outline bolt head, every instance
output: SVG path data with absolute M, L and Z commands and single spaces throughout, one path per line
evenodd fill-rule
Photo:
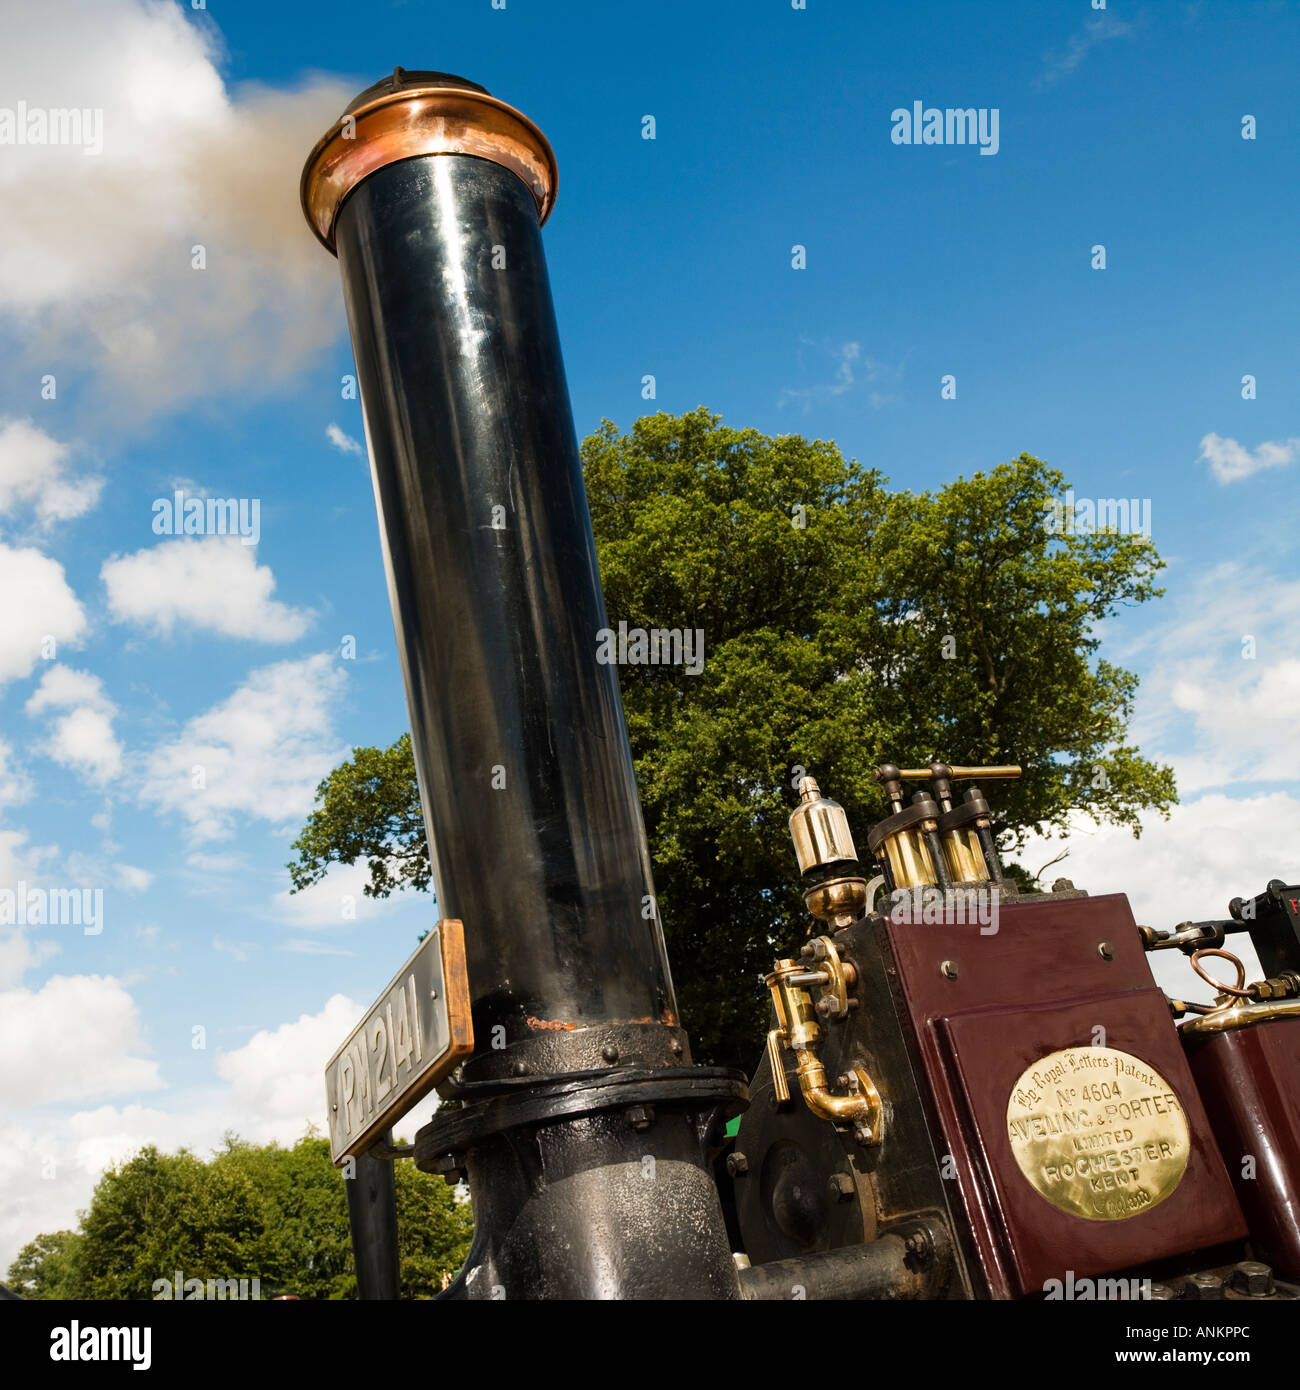
M 1097 947 L 1097 952 L 1100 957 L 1105 960 L 1113 960 L 1115 957 L 1115 949 L 1112 943 L 1108 941 L 1101 941 Z
M 605 1062 L 609 1063 L 613 1063 L 617 1061 L 619 1056 L 618 1048 L 612 1044 L 606 1044 L 602 1049 L 601 1055 Z
M 828 1181 L 828 1186 L 831 1194 L 832 1200 L 841 1203 L 850 1201 L 854 1197 L 856 1189 L 853 1179 L 849 1174 L 838 1172 L 831 1175 Z
M 726 1167 L 729 1175 L 734 1178 L 748 1173 L 749 1167 L 747 1156 L 738 1150 L 727 1156 Z
M 653 1121 L 654 1116 L 653 1107 L 646 1105 L 635 1105 L 627 1108 L 625 1114 L 628 1122 L 634 1130 L 643 1131 L 649 1129 Z
M 1243 1261 L 1236 1265 L 1230 1274 L 1230 1283 L 1234 1291 L 1253 1297 L 1267 1297 L 1273 1292 L 1273 1281 L 1270 1267 L 1264 1263 L 1252 1261 Z
M 1210 1273 L 1198 1273 L 1190 1276 L 1184 1288 L 1184 1298 L 1204 1300 L 1225 1298 L 1223 1280 L 1217 1275 Z
M 960 970 L 957 962 L 950 960 L 946 960 L 941 963 L 940 969 L 943 977 L 949 980 L 957 980 L 960 974 Z

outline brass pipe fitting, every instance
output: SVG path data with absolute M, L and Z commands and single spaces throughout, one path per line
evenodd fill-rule
M 781 1054 L 783 1045 L 797 1054 L 796 1074 L 801 1094 L 811 1113 L 836 1124 L 853 1125 L 856 1138 L 863 1144 L 879 1144 L 883 1130 L 883 1102 L 868 1073 L 858 1065 L 836 1081 L 846 1094 L 832 1092 L 817 1050 L 824 1034 L 818 1019 L 841 1019 L 857 1001 L 848 999 L 848 989 L 857 976 L 850 965 L 841 961 L 831 938 L 821 936 L 804 948 L 809 960 L 780 959 L 764 980 L 772 995 L 777 1026 L 767 1036 L 767 1052 L 776 1100 L 783 1105 L 792 1099 Z M 819 997 L 815 1004 L 804 982 L 816 977 Z

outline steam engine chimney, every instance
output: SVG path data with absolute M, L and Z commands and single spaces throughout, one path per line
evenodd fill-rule
M 708 1160 L 724 1119 L 746 1101 L 741 1073 L 693 1066 L 676 1011 L 615 671 L 597 662 L 597 634 L 607 623 L 540 235 L 555 200 L 557 169 L 548 141 L 529 120 L 476 85 L 443 73 L 397 71 L 359 96 L 313 151 L 302 174 L 302 204 L 311 226 L 340 263 L 439 910 L 464 922 L 476 1049 L 444 1093 L 463 1105 L 440 1113 L 416 1136 L 418 1166 L 471 1182 L 477 1230 L 464 1273 L 444 1297 L 523 1298 L 739 1297 L 738 1285 Z

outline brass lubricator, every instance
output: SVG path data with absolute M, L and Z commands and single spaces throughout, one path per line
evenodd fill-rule
M 848 926 L 864 913 L 867 903 L 867 885 L 858 862 L 857 854 L 843 806 L 822 796 L 817 780 L 805 775 L 797 784 L 801 802 L 788 820 L 805 889 L 804 902 L 813 916 L 838 928 Z
M 771 991 L 777 1026 L 768 1033 L 767 1049 L 776 1100 L 783 1104 L 791 1100 L 781 1052 L 782 1045 L 794 1051 L 798 1059 L 797 1076 L 804 1101 L 813 1114 L 832 1123 L 853 1126 L 855 1138 L 864 1145 L 879 1144 L 883 1130 L 883 1102 L 868 1073 L 859 1065 L 836 1080 L 844 1094 L 832 1093 L 817 1049 L 824 1033 L 818 1020 L 844 1020 L 859 1002 L 847 993 L 856 981 L 856 971 L 851 962 L 842 961 L 831 938 L 824 935 L 805 943 L 800 960 L 780 959 L 764 981 Z M 814 988 L 819 996 L 815 1003 L 810 992 Z
M 990 807 L 977 786 L 967 789 L 961 803 L 954 807 L 952 781 L 976 778 L 1017 778 L 1022 774 L 1020 765 L 952 766 L 935 759 L 927 769 L 902 769 L 892 764 L 879 765 L 873 773 L 890 803 L 892 814 L 872 828 L 868 836 L 869 847 L 885 869 L 890 888 L 947 887 L 953 883 L 1002 882 L 1003 875 L 992 831 Z M 915 791 L 910 807 L 903 807 L 903 781 L 931 780 L 931 791 Z

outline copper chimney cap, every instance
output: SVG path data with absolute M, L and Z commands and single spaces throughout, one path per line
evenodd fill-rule
M 511 170 L 530 188 L 542 224 L 553 209 L 558 182 L 558 168 L 549 141 L 532 121 L 473 82 L 447 73 L 398 69 L 359 94 L 315 147 L 304 166 L 300 187 L 302 209 L 317 238 L 334 254 L 334 224 L 344 198 L 368 175 L 400 159 L 439 154 L 463 154 L 489 159 Z

